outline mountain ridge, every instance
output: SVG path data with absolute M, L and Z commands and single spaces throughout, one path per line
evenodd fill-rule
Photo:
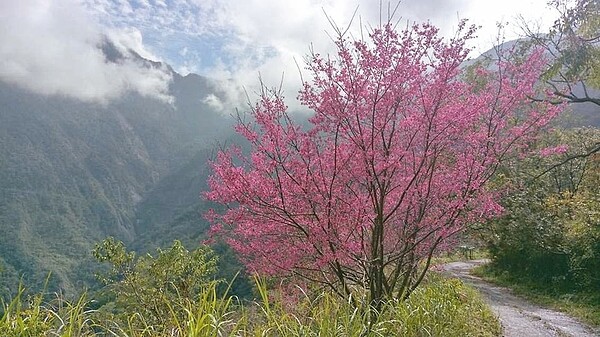
M 85 102 L 58 95 L 42 95 L 0 81 L 0 208 L 0 264 L 3 270 L 0 274 L 0 294 L 4 296 L 15 292 L 21 275 L 28 286 L 39 288 L 50 272 L 49 289 L 73 293 L 81 286 L 93 284 L 93 263 L 90 253 L 94 243 L 110 235 L 131 244 L 146 230 L 158 226 L 157 221 L 168 222 L 178 214 L 143 214 L 152 210 L 145 198 L 152 194 L 155 201 L 166 202 L 160 199 L 161 192 L 152 190 L 164 186 L 161 181 L 181 172 L 181 168 L 207 160 L 215 143 L 228 137 L 233 120 L 204 102 L 211 95 L 224 99 L 226 94 L 217 82 L 201 76 L 181 76 L 167 66 L 172 75 L 169 91 L 175 101 L 169 103 L 132 92 L 104 104 Z M 178 203 L 182 210 L 199 203 L 198 177 Z M 123 55 L 114 47 L 106 62 L 118 62 Z M 154 67 L 164 65 L 135 56 L 139 61 Z M 197 175 L 207 174 L 198 167 Z

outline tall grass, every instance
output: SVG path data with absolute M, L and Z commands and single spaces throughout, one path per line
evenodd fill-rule
M 57 296 L 51 301 L 45 302 L 44 292 L 25 297 L 25 289 L 21 284 L 16 296 L 8 302 L 2 302 L 2 315 L 0 319 L 0 336 L 20 336 L 24 337 L 55 336 L 67 337 L 88 336 L 95 336 L 92 310 L 87 309 L 88 302 L 85 294 L 81 295 L 78 300 L 71 302 L 65 300 Z
M 292 304 L 286 302 L 280 292 L 268 289 L 264 282 L 256 280 L 257 299 L 252 302 L 242 303 L 233 296 L 219 295 L 216 283 L 209 283 L 201 291 L 196 301 L 173 301 L 166 304 L 171 314 L 159 321 L 134 312 L 108 313 L 102 309 L 89 311 L 90 299 L 85 295 L 72 302 L 57 297 L 47 303 L 41 293 L 25 298 L 23 287 L 11 301 L 3 304 L 3 313 L 0 319 L 0 336 L 55 336 L 76 337 L 99 336 L 137 337 L 172 336 L 200 337 L 209 336 L 444 336 L 497 336 L 500 332 L 499 323 L 475 291 L 458 281 L 434 276 L 407 300 L 388 302 L 376 316 L 324 291 L 312 296 L 305 293 Z
M 239 304 L 236 298 L 226 295 L 219 295 L 218 282 L 209 282 L 200 292 L 196 301 L 190 301 L 186 299 L 169 300 L 165 298 L 163 305 L 167 307 L 169 314 L 159 319 L 146 317 L 136 312 L 131 313 L 127 312 L 106 316 L 98 326 L 103 333 L 112 336 L 132 337 L 171 336 L 201 337 L 208 336 L 236 336 L 241 319 L 235 316 L 235 309 Z
M 447 279 L 433 276 L 428 283 L 414 292 L 408 300 L 387 302 L 380 311 L 374 315 L 359 309 L 329 293 L 322 293 L 311 299 L 307 296 L 298 303 L 295 311 L 285 310 L 280 301 L 270 301 L 266 295 L 266 288 L 259 283 L 259 290 L 262 300 L 258 305 L 264 318 L 252 326 L 247 332 L 259 333 L 270 336 L 474 336 L 498 336 L 501 330 L 497 319 L 482 300 L 477 292 L 455 279 Z M 374 317 L 378 317 L 377 321 L 370 321 Z

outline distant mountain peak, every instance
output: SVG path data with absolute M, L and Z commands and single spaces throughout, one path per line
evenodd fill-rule
M 122 63 L 127 60 L 131 60 L 148 68 L 157 69 L 166 69 L 171 76 L 179 75 L 171 66 L 163 62 L 151 60 L 142 56 L 132 48 L 121 48 L 108 37 L 104 36 L 98 46 L 98 47 L 102 52 L 107 63 Z

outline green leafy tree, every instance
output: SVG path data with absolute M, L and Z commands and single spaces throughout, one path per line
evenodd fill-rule
M 600 289 L 600 195 L 596 190 L 600 185 L 600 155 L 596 154 L 588 160 L 589 167 L 581 183 L 582 187 L 574 194 L 559 195 L 549 198 L 548 207 L 559 222 L 564 223 L 564 249 L 568 253 L 570 270 L 575 279 L 582 287 Z
M 600 284 L 600 267 L 598 263 L 600 256 L 600 205 L 597 187 L 600 182 L 600 160 L 598 154 L 583 156 L 576 156 L 585 148 L 600 141 L 600 133 L 598 129 L 583 128 L 571 130 L 556 131 L 539 144 L 540 154 L 537 158 L 523 158 L 506 166 L 495 182 L 511 191 L 503 199 L 502 204 L 505 209 L 505 215 L 494 221 L 492 226 L 486 227 L 489 231 L 487 236 L 490 249 L 496 266 L 520 276 L 532 278 L 539 281 L 553 283 L 557 286 L 587 286 Z
M 213 280 L 216 269 L 217 258 L 208 247 L 202 246 L 192 251 L 187 250 L 179 241 L 175 241 L 169 249 L 157 249 L 156 257 L 148 254 L 137 257 L 134 252 L 128 252 L 122 242 L 110 237 L 97 244 L 93 252 L 95 259 L 110 264 L 110 269 L 99 277 L 105 285 L 109 296 L 114 298 L 113 302 L 105 308 L 118 315 L 125 313 L 129 315 L 135 313 L 144 318 L 146 324 L 168 325 L 173 318 L 185 318 L 187 314 L 184 309 L 192 302 L 196 300 L 202 289 L 210 284 Z

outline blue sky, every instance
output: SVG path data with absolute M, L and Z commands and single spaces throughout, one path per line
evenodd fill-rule
M 63 94 L 86 100 L 104 102 L 131 90 L 168 100 L 165 90 L 169 79 L 162 73 L 139 68 L 132 62 L 119 65 L 105 65 L 96 47 L 101 36 L 107 35 L 122 48 L 131 48 L 147 58 L 166 62 L 183 75 L 192 72 L 247 87 L 257 84 L 258 73 L 267 84 L 278 84 L 283 74 L 286 91 L 293 97 L 300 83 L 296 62 L 301 63 L 311 44 L 318 52 L 325 53 L 333 50 L 327 32 L 333 31 L 325 16 L 324 11 L 340 26 L 346 26 L 356 8 L 362 23 L 378 24 L 380 16 L 379 0 L 56 0 L 0 0 L 0 79 L 45 94 Z M 460 19 L 467 18 L 474 24 L 482 26 L 474 46 L 478 52 L 492 47 L 498 35 L 497 22 L 510 22 L 503 32 L 508 40 L 517 37 L 520 31 L 517 18 L 520 14 L 529 24 L 540 25 L 544 31 L 554 19 L 555 13 L 546 7 L 546 0 L 405 0 L 400 3 L 395 17 L 406 22 L 430 21 L 439 27 L 443 34 L 450 35 Z M 350 31 L 358 29 L 357 19 Z

